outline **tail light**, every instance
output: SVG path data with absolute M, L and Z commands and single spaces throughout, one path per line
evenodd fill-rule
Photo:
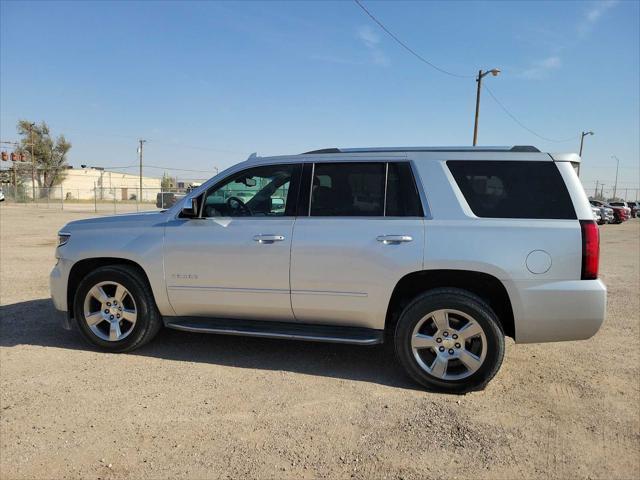
M 597 279 L 598 275 L 599 259 L 599 231 L 596 222 L 592 220 L 580 220 L 582 240 L 582 257 L 581 280 L 590 280 Z

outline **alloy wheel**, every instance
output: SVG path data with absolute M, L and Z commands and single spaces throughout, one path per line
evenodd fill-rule
M 429 313 L 420 319 L 413 330 L 411 338 L 411 346 L 414 357 L 419 366 L 430 375 L 443 380 L 459 380 L 469 377 L 481 367 L 485 359 L 487 350 L 487 341 L 485 333 L 479 323 L 471 316 L 461 311 L 450 309 L 441 309 Z
M 85 297 L 83 310 L 84 320 L 91 331 L 99 338 L 106 341 L 116 342 L 124 339 L 133 331 L 137 318 L 137 310 L 135 300 L 129 291 L 120 283 L 113 281 L 105 281 L 97 284 L 88 291 Z

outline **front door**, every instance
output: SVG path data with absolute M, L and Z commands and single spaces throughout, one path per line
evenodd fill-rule
M 290 299 L 289 271 L 291 242 L 297 191 L 301 167 L 297 163 L 254 167 L 235 174 L 210 188 L 200 199 L 201 219 L 176 218 L 165 226 L 165 275 L 169 299 L 177 315 L 182 316 L 276 320 L 293 320 Z
M 346 325 L 380 329 L 384 328 L 386 312 L 394 287 L 404 275 L 422 269 L 424 242 L 424 216 L 409 162 L 354 163 L 316 163 L 313 170 L 311 204 L 307 215 L 298 217 L 294 227 L 291 264 L 291 300 L 296 320 L 303 322 Z

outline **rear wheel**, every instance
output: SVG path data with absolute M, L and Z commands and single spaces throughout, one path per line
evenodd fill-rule
M 134 268 L 123 265 L 117 265 L 98 268 L 86 276 L 79 284 L 74 299 L 74 316 L 83 335 L 89 342 L 104 349 L 115 352 L 129 351 L 139 347 L 153 338 L 159 330 L 162 324 L 161 316 L 157 310 L 151 290 L 145 278 Z
M 435 289 L 418 296 L 403 311 L 396 328 L 395 337 L 395 348 L 398 359 L 412 378 L 426 387 L 448 392 L 457 393 L 483 388 L 499 370 L 504 354 L 504 336 L 497 317 L 493 311 L 482 299 L 467 291 L 459 289 Z

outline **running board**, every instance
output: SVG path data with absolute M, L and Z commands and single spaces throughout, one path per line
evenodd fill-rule
M 384 343 L 384 331 L 380 330 L 357 327 L 350 327 L 330 325 L 307 324 L 286 322 L 258 321 L 227 319 L 219 319 L 196 317 L 165 317 L 165 326 L 174 329 L 192 332 L 283 339 L 347 344 L 370 345 Z

